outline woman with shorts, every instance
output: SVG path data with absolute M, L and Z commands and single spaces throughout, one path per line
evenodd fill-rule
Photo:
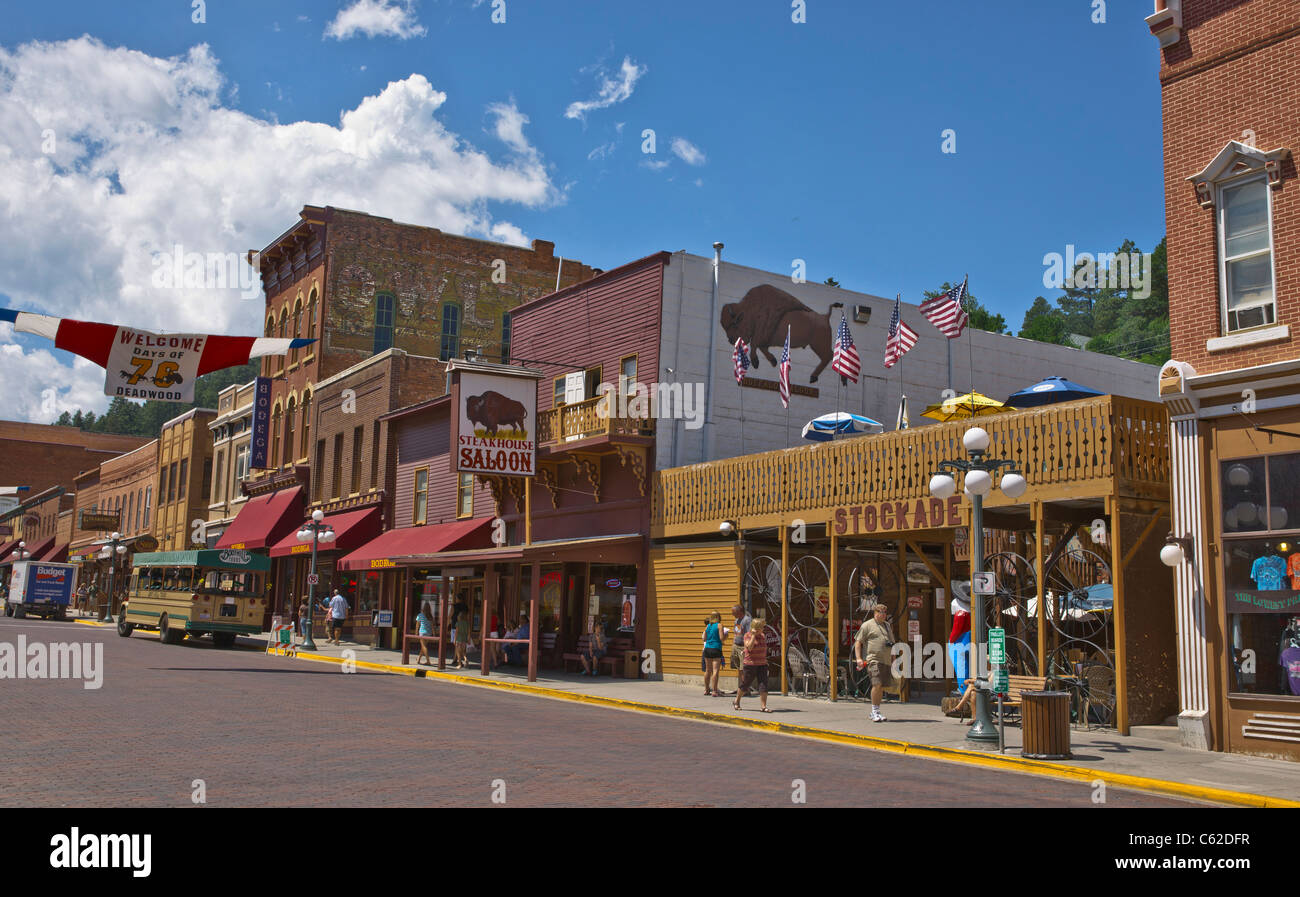
M 709 615 L 707 624 L 703 634 L 704 646 L 703 655 L 706 667 L 704 680 L 706 696 L 722 697 L 718 684 L 723 657 L 722 642 L 727 633 L 721 625 L 721 616 L 717 611 Z
M 764 619 L 755 617 L 744 639 L 741 679 L 733 706 L 737 711 L 741 709 L 741 698 L 754 682 L 758 684 L 760 703 L 760 712 L 771 713 L 767 705 L 767 656 L 765 631 L 766 625 Z

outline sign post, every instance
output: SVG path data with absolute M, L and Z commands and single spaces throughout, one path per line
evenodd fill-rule
M 988 629 L 989 662 L 991 669 L 990 678 L 993 690 L 998 698 L 999 752 L 1003 752 L 1005 744 L 1004 730 L 1005 724 L 1002 701 L 1009 688 L 1009 677 L 1006 669 L 1005 636 L 1005 629 L 1000 627 Z

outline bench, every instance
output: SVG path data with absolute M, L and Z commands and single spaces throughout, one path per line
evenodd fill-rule
M 606 653 L 598 662 L 598 666 L 608 666 L 610 675 L 617 676 L 622 676 L 625 654 L 635 650 L 634 641 L 628 638 L 606 639 Z M 568 671 L 570 660 L 576 665 L 581 664 L 581 658 L 587 653 L 590 640 L 590 634 L 585 634 L 579 637 L 576 647 L 576 652 L 562 654 L 562 660 L 565 671 Z
M 1009 711 L 1018 711 L 1021 704 L 1021 693 L 1027 691 L 1044 691 L 1047 687 L 1047 676 L 1008 675 L 1008 689 L 1001 701 L 1004 715 Z M 962 718 L 973 719 L 973 708 L 974 691 L 973 684 L 975 680 L 971 679 L 960 701 L 952 704 L 950 699 L 946 698 L 941 702 L 941 709 L 947 715 Z M 996 694 L 990 694 L 990 699 L 996 707 Z

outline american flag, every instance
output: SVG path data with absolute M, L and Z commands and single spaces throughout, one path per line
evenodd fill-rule
M 860 359 L 850 334 L 845 316 L 842 311 L 841 321 L 833 350 L 832 368 L 852 382 L 857 383 L 859 378 L 860 368 Z
M 888 368 L 893 366 L 909 350 L 917 343 L 918 335 L 906 323 L 901 321 L 901 295 L 896 298 L 891 318 L 883 365 Z
M 920 310 L 947 338 L 952 339 L 960 336 L 969 320 L 966 310 L 967 290 L 967 278 L 962 283 L 937 296 L 927 299 L 921 303 Z
M 748 354 L 749 348 L 745 343 L 742 338 L 737 338 L 733 352 L 734 375 L 738 384 L 741 384 L 750 366 L 749 356 Z
M 788 326 L 787 336 L 779 366 L 780 394 L 783 405 L 788 409 L 790 392 L 790 330 Z

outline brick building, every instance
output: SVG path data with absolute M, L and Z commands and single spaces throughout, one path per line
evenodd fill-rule
M 590 267 L 554 256 L 554 243 L 536 239 L 530 249 L 443 233 L 439 230 L 333 207 L 304 206 L 300 221 L 262 250 L 258 258 L 266 297 L 265 336 L 318 338 L 312 347 L 264 360 L 262 375 L 273 377 L 271 469 L 285 469 L 308 462 L 309 443 L 302 438 L 302 421 L 310 420 L 314 385 L 388 348 L 399 348 L 417 356 L 451 358 L 473 349 L 497 360 L 510 346 L 509 310 L 525 301 L 593 275 Z M 446 388 L 438 371 L 433 390 L 439 394 Z
M 205 542 L 210 546 L 215 545 L 247 501 L 247 496 L 240 490 L 240 483 L 249 476 L 255 381 L 243 385 L 233 384 L 219 392 L 217 415 L 208 425 L 212 433 L 214 462 L 208 508 Z
M 157 469 L 155 482 L 157 499 L 152 531 L 162 551 L 187 550 L 195 546 L 194 535 L 201 535 L 201 528 L 195 528 L 194 521 L 207 521 L 213 462 L 212 432 L 208 425 L 218 412 L 214 409 L 195 408 L 165 423 L 158 439 Z M 100 493 L 106 488 L 101 476 Z
M 1174 568 L 1179 642 L 1180 729 L 1187 745 L 1300 759 L 1300 588 L 1300 578 L 1280 575 L 1300 566 L 1300 380 L 1300 247 L 1300 189 L 1293 152 L 1300 146 L 1300 7 L 1292 0 L 1162 0 L 1147 21 L 1163 52 L 1161 71 L 1172 359 L 1160 373 L 1159 392 L 1170 414 L 1174 493 L 1172 538 L 1182 549 L 1165 553 Z

